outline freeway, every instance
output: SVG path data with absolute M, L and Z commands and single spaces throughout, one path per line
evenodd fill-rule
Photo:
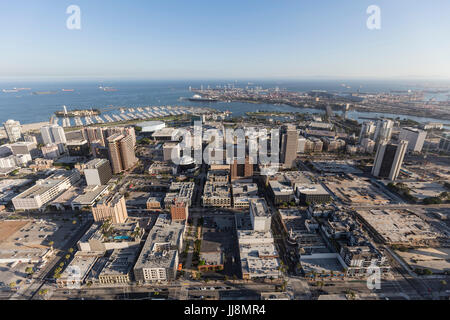
M 51 300 L 84 299 L 90 300 L 93 299 L 105 299 L 120 298 L 124 299 L 145 298 L 160 298 L 164 296 L 168 299 L 174 299 L 194 297 L 208 296 L 217 298 L 224 295 L 257 296 L 262 292 L 273 292 L 276 288 L 276 284 L 267 283 L 217 282 L 213 284 L 205 284 L 204 282 L 183 280 L 175 284 L 168 284 L 137 286 L 93 287 L 73 290 L 58 288 L 53 292 Z

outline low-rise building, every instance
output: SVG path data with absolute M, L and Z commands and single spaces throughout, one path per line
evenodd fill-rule
M 166 174 L 176 174 L 177 170 L 176 166 L 167 162 L 155 161 L 155 162 L 151 164 L 148 170 L 149 174 L 155 175 Z
M 80 251 L 87 252 L 105 252 L 109 250 L 121 249 L 135 246 L 140 244 L 141 239 L 144 234 L 144 229 L 140 229 L 138 221 L 131 221 L 121 224 L 99 223 L 94 223 L 86 232 L 77 243 L 77 246 Z
M 37 171 L 43 171 L 52 168 L 53 164 L 53 160 L 50 159 L 36 158 L 33 163 L 29 165 L 29 168 L 36 172 Z
M 248 208 L 250 204 L 250 199 L 256 198 L 258 195 L 258 185 L 250 180 L 237 180 L 232 183 L 232 188 L 233 208 Z
M 73 199 L 71 203 L 72 210 L 81 210 L 85 208 L 90 208 L 105 195 L 109 193 L 109 187 L 104 185 L 88 185 L 84 190 L 83 194 L 80 195 Z
M 59 149 L 60 150 L 57 144 L 48 144 L 44 146 L 41 149 L 43 156 L 46 159 L 55 159 L 61 156 Z
M 169 192 L 166 195 L 164 199 L 165 208 L 169 208 L 177 202 L 183 202 L 189 206 L 192 204 L 192 199 L 195 187 L 195 182 L 172 182 L 169 188 Z
M 206 181 L 202 198 L 204 207 L 231 207 L 231 194 L 230 187 L 228 182 L 216 182 Z
M 238 238 L 241 266 L 242 278 L 247 280 L 262 279 L 278 279 L 281 275 L 279 257 L 274 245 L 274 240 L 271 231 L 263 232 L 252 230 L 246 230 L 242 231 L 238 230 Z
M 272 198 L 274 203 L 278 205 L 278 204 L 287 203 L 295 200 L 294 191 L 293 187 L 276 180 L 273 180 L 269 181 L 269 190 L 268 188 L 269 193 Z
M 161 203 L 162 199 L 158 197 L 152 197 L 154 196 L 147 198 L 146 206 L 147 210 L 157 210 L 161 209 Z
M 56 281 L 58 287 L 78 288 L 84 283 L 92 268 L 95 264 L 101 255 L 97 252 L 77 252 L 72 260 L 66 268 L 61 275 Z
M 322 185 L 318 184 L 310 184 L 306 185 L 297 186 L 296 190 L 297 196 L 303 204 L 319 203 L 323 203 L 331 201 L 331 196 L 325 189 Z
M 55 199 L 71 187 L 80 180 L 81 176 L 78 170 L 75 169 L 70 171 L 58 171 L 44 180 L 38 180 L 34 186 L 28 189 L 12 199 L 13 204 L 16 210 L 33 210 L 42 209 L 51 201 Z
M 134 267 L 134 274 L 135 278 L 138 283 L 165 282 L 175 280 L 178 266 L 179 254 L 183 244 L 183 236 L 185 227 L 184 223 L 174 222 L 171 221 L 169 215 L 161 214 L 150 231 L 137 261 Z
M 131 282 L 131 279 L 133 267 L 140 248 L 138 244 L 127 248 L 116 249 L 113 251 L 105 265 L 98 276 L 98 282 L 102 284 L 127 284 Z

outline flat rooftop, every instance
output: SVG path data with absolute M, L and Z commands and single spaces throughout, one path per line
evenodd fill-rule
M 417 244 L 426 241 L 432 241 L 445 236 L 414 213 L 408 210 L 395 209 L 386 209 L 384 210 L 360 210 L 356 212 L 369 224 L 389 243 L 400 243 Z
M 124 275 L 129 274 L 132 269 L 134 265 L 135 260 L 139 252 L 140 246 L 138 245 L 120 249 L 114 249 L 110 257 L 102 270 L 99 276 L 120 275 Z
M 261 198 L 257 198 L 259 199 L 252 199 L 250 202 L 250 208 L 253 213 L 254 216 L 261 217 L 271 217 L 272 213 L 267 204 L 265 200 Z

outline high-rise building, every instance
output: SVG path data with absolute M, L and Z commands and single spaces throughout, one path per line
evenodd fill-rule
M 134 145 L 133 136 L 129 135 L 125 136 L 122 134 L 118 133 L 111 136 L 107 139 L 108 143 L 108 148 L 109 156 L 112 168 L 114 174 L 116 174 L 129 169 L 135 165 L 137 161 L 134 150 Z
M 399 141 L 403 140 L 408 141 L 408 151 L 419 152 L 421 152 L 427 135 L 426 131 L 421 130 L 414 128 L 406 127 L 401 129 L 399 136 Z
M 239 164 L 236 158 L 230 166 L 231 180 L 235 180 L 241 178 L 248 178 L 253 176 L 253 165 L 254 164 L 250 163 L 250 158 L 247 156 L 245 159 L 245 163 L 241 164 Z
M 98 127 L 88 127 L 83 129 L 83 133 L 89 144 L 90 146 L 94 143 L 96 143 L 104 147 L 106 146 L 105 141 L 104 128 Z
M 104 159 L 93 159 L 87 163 L 84 172 L 87 184 L 88 185 L 106 185 L 112 177 L 112 171 L 108 160 Z
M 359 138 L 359 142 L 360 144 L 363 139 L 371 139 L 373 136 L 375 132 L 376 127 L 374 123 L 371 121 L 366 121 L 364 122 L 363 122 Z
M 48 203 L 56 198 L 63 193 L 80 180 L 81 176 L 78 170 L 75 169 L 70 171 L 57 171 L 53 174 L 44 180 L 38 180 L 35 185 L 26 190 L 11 200 L 16 210 L 31 210 L 44 208 Z
M 120 142 L 120 146 L 121 154 L 123 165 L 124 170 L 128 170 L 136 164 L 138 160 L 135 155 L 135 140 L 132 135 L 126 135 Z
M 111 220 L 112 224 L 117 224 L 124 223 L 128 217 L 125 199 L 123 195 L 117 193 L 115 194 L 109 195 L 102 199 L 95 205 L 92 208 L 92 213 L 95 221 L 102 221 Z
M 15 142 L 21 139 L 22 135 L 20 122 L 18 121 L 11 120 L 11 119 L 6 121 L 3 125 L 6 132 L 8 138 L 10 142 Z
M 64 146 L 67 142 L 64 130 L 62 127 L 56 124 L 52 124 L 50 125 L 46 125 L 42 127 L 41 128 L 41 133 L 44 144 L 56 144 L 58 147 L 60 153 L 63 153 L 65 150 L 65 146 Z
M 391 139 L 393 127 L 393 121 L 388 119 L 384 119 L 382 120 L 378 120 L 375 131 L 373 140 L 375 141 L 377 145 L 381 142 L 384 141 L 389 142 L 390 138 Z
M 181 202 L 178 202 L 173 205 L 170 208 L 171 217 L 172 221 L 183 221 L 188 219 L 188 207 L 185 203 Z
M 82 140 L 74 141 L 76 140 L 72 141 L 67 142 L 67 149 L 69 153 L 70 156 L 76 156 L 80 157 L 89 156 L 90 152 L 90 149 L 87 141 L 86 140 Z
M 298 141 L 299 136 L 297 131 L 295 127 L 291 125 L 283 127 L 281 138 L 280 157 L 280 163 L 282 163 L 285 168 L 291 168 L 294 166 L 297 155 Z
M 387 178 L 392 181 L 398 177 L 407 148 L 408 142 L 403 140 L 396 144 L 390 144 L 385 141 L 381 141 L 376 154 L 372 171 L 372 174 L 377 177 L 383 178 Z
M 121 172 L 124 170 L 123 167 L 121 155 L 120 145 L 120 141 L 124 138 L 124 136 L 120 134 L 116 134 L 108 138 L 108 148 L 109 158 L 111 165 L 113 173 L 116 174 Z

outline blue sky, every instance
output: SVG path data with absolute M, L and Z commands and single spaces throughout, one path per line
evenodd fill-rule
M 5 0 L 0 3 L 0 77 L 78 77 L 172 79 L 255 79 L 260 78 L 293 79 L 324 78 L 342 79 L 355 78 L 381 78 L 450 79 L 450 0 L 423 1 L 419 0 L 327 0 L 317 1 L 307 0 L 136 0 L 132 1 L 76 0 L 67 1 L 61 0 Z M 81 30 L 68 30 L 66 8 L 74 3 L 81 8 Z M 374 3 L 381 8 L 381 30 L 368 30 L 366 8 Z

